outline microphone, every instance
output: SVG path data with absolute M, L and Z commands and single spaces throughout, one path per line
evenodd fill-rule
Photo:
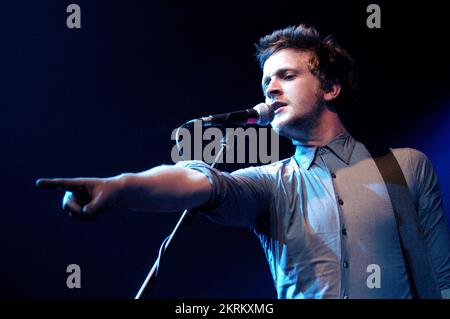
M 235 126 L 241 126 L 251 124 L 256 124 L 262 126 L 266 126 L 270 124 L 274 117 L 274 108 L 269 105 L 264 103 L 260 103 L 254 107 L 247 109 L 233 112 L 211 115 L 204 117 L 199 118 L 188 121 L 186 124 L 190 124 L 198 120 L 202 120 L 203 126 L 207 127 L 228 126 L 226 125 Z

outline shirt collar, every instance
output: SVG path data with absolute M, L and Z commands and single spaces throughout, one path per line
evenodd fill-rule
M 355 141 L 353 137 L 346 131 L 339 134 L 325 146 L 320 147 L 312 146 L 307 146 L 301 145 L 297 142 L 293 140 L 293 144 L 296 145 L 296 151 L 294 156 L 296 160 L 303 168 L 308 170 L 314 161 L 318 150 L 322 150 L 325 151 L 329 150 L 337 157 L 346 164 L 349 165 L 352 153 L 355 146 Z

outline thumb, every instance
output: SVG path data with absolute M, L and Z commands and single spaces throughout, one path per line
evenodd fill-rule
M 99 193 L 95 195 L 93 199 L 87 204 L 81 210 L 83 214 L 94 215 L 96 214 L 103 209 L 106 205 L 106 201 L 107 197 L 103 191 L 100 191 Z

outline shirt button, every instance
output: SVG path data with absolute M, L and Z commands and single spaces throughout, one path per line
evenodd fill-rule
M 342 230 L 342 234 L 345 235 L 347 235 L 347 231 L 346 228 L 343 228 Z
M 341 205 L 341 207 L 344 203 L 344 201 L 343 200 L 339 198 L 338 201 L 339 205 Z
M 348 268 L 349 266 L 348 262 L 346 260 L 343 264 L 344 269 L 345 268 Z
M 331 176 L 334 180 L 336 178 L 336 174 L 335 173 L 331 173 Z

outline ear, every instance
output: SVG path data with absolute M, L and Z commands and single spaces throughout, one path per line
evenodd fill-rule
M 339 82 L 336 82 L 328 86 L 324 92 L 324 101 L 328 102 L 333 100 L 337 98 L 337 97 L 340 93 L 341 89 L 341 86 Z

